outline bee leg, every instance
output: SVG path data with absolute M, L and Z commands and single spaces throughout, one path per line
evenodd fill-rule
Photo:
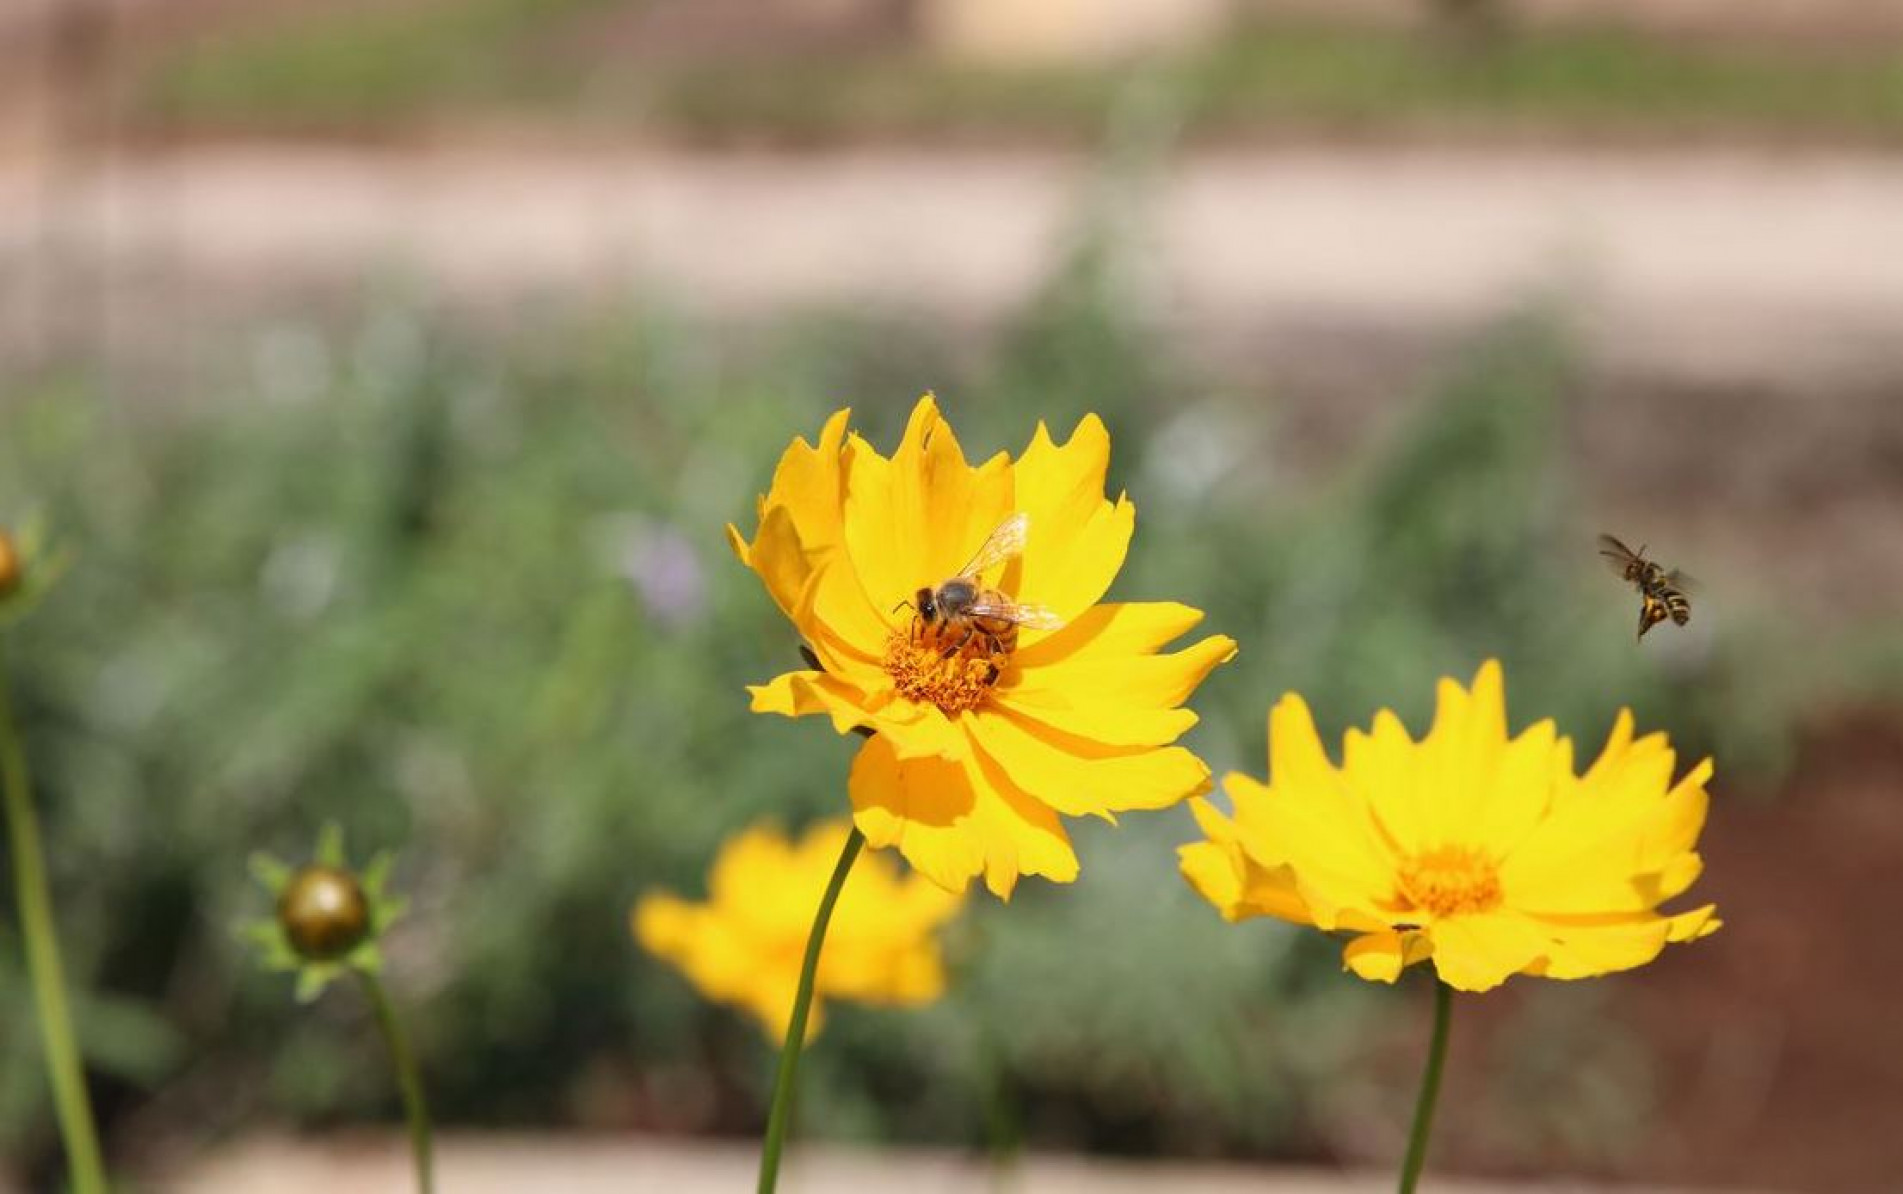
M 948 659 L 958 654 L 976 633 L 976 626 L 967 626 L 962 636 L 950 647 L 941 652 L 942 657 Z
M 998 640 L 993 637 L 988 644 L 988 661 L 989 669 L 986 681 L 987 686 L 996 683 L 1009 659 L 1009 654 Z

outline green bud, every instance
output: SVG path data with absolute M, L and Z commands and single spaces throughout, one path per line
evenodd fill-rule
M 365 940 L 372 928 L 371 904 L 356 876 L 342 868 L 313 863 L 295 872 L 282 889 L 277 900 L 277 919 L 287 939 L 299 955 L 311 961 L 328 961 L 345 956 Z

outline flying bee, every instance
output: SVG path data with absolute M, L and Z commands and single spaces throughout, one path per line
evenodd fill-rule
M 971 560 L 955 575 L 932 587 L 920 587 L 911 602 L 901 602 L 897 608 L 912 607 L 917 615 L 913 633 L 928 633 L 945 645 L 941 654 L 949 659 L 976 639 L 985 648 L 995 675 L 1016 645 L 1019 627 L 1053 631 L 1064 625 L 1064 619 L 1041 605 L 1018 603 L 1001 591 L 984 587 L 982 575 L 1022 555 L 1029 530 L 1029 516 L 1021 512 L 1012 514 L 990 534 Z
M 1650 628 L 1669 617 L 1677 625 L 1684 626 L 1690 618 L 1690 603 L 1685 591 L 1690 584 L 1689 579 L 1677 569 L 1666 570 L 1657 563 L 1645 558 L 1643 545 L 1636 552 L 1609 534 L 1598 535 L 1600 551 L 1615 572 L 1638 589 L 1642 598 L 1637 637 L 1641 639 Z

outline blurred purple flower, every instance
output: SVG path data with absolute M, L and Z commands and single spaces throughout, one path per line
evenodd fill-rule
M 603 538 L 608 545 L 612 566 L 630 582 L 647 611 L 658 621 L 670 627 L 683 627 L 701 619 L 708 603 L 705 572 L 691 541 L 674 526 L 633 513 L 609 519 Z

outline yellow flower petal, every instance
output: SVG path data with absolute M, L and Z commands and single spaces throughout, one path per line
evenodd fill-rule
M 1660 799 L 1656 788 L 1669 773 L 1670 751 L 1656 750 L 1627 754 L 1625 763 L 1608 769 L 1595 769 L 1581 785 L 1590 797 L 1575 797 L 1504 861 L 1502 877 L 1521 906 L 1549 913 L 1616 912 L 1646 910 L 1688 888 L 1699 867 L 1690 849 L 1703 825 L 1708 799 L 1702 785 L 1712 770 L 1707 759 Z
M 1537 918 L 1536 923 L 1548 939 L 1547 962 L 1535 972 L 1554 979 L 1575 979 L 1635 968 L 1654 960 L 1667 943 L 1689 942 L 1711 934 L 1721 925 L 1711 904 L 1688 912 L 1662 918 L 1646 913 Z
M 1456 989 L 1475 992 L 1489 990 L 1546 955 L 1549 942 L 1529 919 L 1513 913 L 1490 913 L 1437 920 L 1425 930 L 1432 943 L 1432 961 L 1441 980 Z
M 1430 845 L 1430 822 L 1425 808 L 1426 790 L 1417 780 L 1417 747 L 1392 711 L 1380 710 L 1369 733 L 1350 729 L 1344 739 L 1343 776 L 1369 808 L 1384 843 L 1394 852 L 1407 853 Z
M 769 491 L 768 502 L 788 508 L 801 515 L 801 538 L 809 552 L 817 554 L 837 547 L 844 541 L 839 513 L 842 478 L 842 454 L 851 412 L 846 407 L 828 417 L 814 446 L 808 448 L 803 439 L 795 439 L 777 466 Z
M 764 511 L 753 544 L 748 544 L 731 524 L 727 528 L 730 542 L 744 563 L 758 573 L 775 603 L 790 616 L 795 613 L 802 593 L 813 570 L 813 565 L 800 541 L 793 512 L 784 506 L 773 506 Z
M 742 562 L 758 571 L 781 610 L 791 615 L 809 571 L 843 544 L 840 512 L 841 476 L 840 456 L 850 412 L 841 409 L 826 421 L 815 447 L 796 437 L 779 462 L 769 494 L 761 499 L 761 527 L 750 545 L 735 527 L 727 527 L 729 542 Z
M 864 695 L 840 678 L 821 671 L 796 671 L 779 675 L 765 685 L 749 686 L 752 712 L 780 714 L 789 718 L 822 713 L 832 718 L 835 729 L 842 734 L 849 733 L 871 719 L 864 708 Z
M 867 697 L 846 680 L 826 672 L 800 671 L 781 674 L 765 685 L 750 686 L 751 711 L 793 717 L 820 714 L 828 716 L 838 734 L 850 734 L 863 727 L 886 739 L 889 746 L 905 757 L 964 757 L 968 740 L 958 724 L 935 709 L 895 701 L 888 691 L 879 700 Z
M 992 532 L 1012 513 L 1012 465 L 1002 453 L 975 469 L 968 465 L 950 425 L 943 420 L 931 395 L 924 396 L 915 408 L 900 446 L 888 462 L 856 434 L 848 439 L 844 517 L 845 542 L 868 598 L 876 608 L 887 608 L 913 597 L 920 587 L 933 586 L 958 574 Z
M 1065 707 L 1120 705 L 1142 708 L 1170 708 L 1181 704 L 1215 667 L 1235 657 L 1237 646 L 1231 638 L 1218 635 L 1204 639 L 1183 650 L 1166 655 L 1142 655 L 1070 657 L 1052 666 L 1022 668 L 1017 676 L 998 690 L 1000 700 L 1016 706 Z
M 1239 850 L 1226 849 L 1211 842 L 1197 842 L 1178 847 L 1179 867 L 1195 890 L 1216 907 L 1226 920 L 1233 921 L 1242 918 L 1243 860 Z
M 1438 686 L 1436 715 L 1431 729 L 1421 743 L 1421 756 L 1426 774 L 1439 795 L 1429 807 L 1429 840 L 1446 840 L 1467 834 L 1479 814 L 1484 794 L 1478 780 L 1491 775 L 1505 742 L 1506 728 L 1502 675 L 1498 664 L 1490 660 L 1478 671 L 1471 690 L 1462 689 L 1457 682 L 1444 678 Z
M 1174 602 L 1102 603 L 1071 619 L 1063 629 L 1022 647 L 1013 659 L 1024 670 L 1050 668 L 1057 664 L 1105 658 L 1117 659 L 1151 654 L 1184 635 L 1204 620 L 1202 611 Z
M 1030 516 L 1030 534 L 1038 541 L 1039 551 L 1027 552 L 1013 581 L 1019 601 L 1045 605 L 1067 619 L 1075 618 L 1099 600 L 1122 565 L 1134 526 L 1135 506 L 1121 495 L 1113 505 L 1103 494 L 1111 443 L 1102 421 L 1090 414 L 1080 422 L 1065 445 L 1056 445 L 1041 422 L 1015 470 L 1015 508 Z
M 999 775 L 979 773 L 974 763 L 937 758 L 902 759 L 882 735 L 867 741 L 855 759 L 848 783 L 857 825 L 874 847 L 896 847 L 917 870 L 952 891 L 962 891 L 972 877 L 983 873 L 988 890 L 1007 900 L 1020 873 L 1038 875 L 1064 883 L 1075 879 L 1079 864 L 1055 812 Z
M 1397 980 L 1405 965 L 1405 950 L 1401 934 L 1390 931 L 1363 934 L 1351 940 L 1344 949 L 1344 967 L 1364 979 L 1392 984 Z
M 1708 904 L 1696 909 L 1665 918 L 1669 924 L 1668 942 L 1679 943 L 1701 939 L 1714 933 L 1722 927 L 1723 921 L 1716 916 L 1715 905 Z
M 1134 708 L 1108 702 L 1090 707 L 1048 707 L 1021 705 L 1000 711 L 998 715 L 1014 716 L 1034 730 L 1057 739 L 1089 739 L 1111 748 L 1139 748 L 1163 746 L 1173 742 L 1198 721 L 1198 714 L 1183 708 Z
M 1497 858 L 1507 856 L 1538 828 L 1549 812 L 1551 791 L 1556 773 L 1570 770 L 1570 746 L 1558 739 L 1554 724 L 1548 719 L 1530 727 L 1519 736 L 1482 751 L 1464 786 L 1467 798 L 1457 820 L 1460 838 Z
M 963 718 L 964 729 L 985 763 L 995 766 L 1021 791 L 1038 793 L 1042 802 L 1066 815 L 1075 816 L 1167 807 L 1208 788 L 1208 770 L 1201 760 L 1183 748 L 1118 748 L 1021 719 L 1007 710 Z
M 638 902 L 632 916 L 633 933 L 644 948 L 676 966 L 706 997 L 747 1009 L 775 1041 L 784 1035 L 792 1010 L 811 920 L 845 843 L 848 827 L 843 821 L 818 825 L 796 844 L 769 828 L 753 827 L 723 845 L 710 873 L 708 902 L 694 905 L 666 893 L 650 893 Z M 958 911 L 960 899 L 917 876 L 903 876 L 888 857 L 862 853 L 849 874 L 833 915 L 818 969 L 808 1035 L 818 1031 L 826 997 L 889 1005 L 927 1003 L 943 992 L 945 977 L 942 957 L 933 933 Z
M 812 575 L 805 606 L 796 613 L 795 621 L 804 626 L 823 628 L 822 642 L 836 643 L 839 665 L 879 676 L 889 634 L 896 628 L 895 614 L 880 611 L 868 597 L 850 563 L 842 557 L 836 557 Z
M 637 904 L 633 918 L 633 931 L 643 947 L 658 954 L 669 954 L 681 947 L 693 937 L 693 915 L 690 905 L 671 895 L 653 894 L 642 898 Z
M 1566 980 L 1589 977 L 1635 968 L 1654 960 L 1668 942 L 1671 924 L 1663 918 L 1644 916 L 1568 924 L 1541 919 L 1538 923 L 1547 937 L 1544 960 L 1532 971 L 1547 978 Z
M 1389 895 L 1393 885 L 1392 864 L 1364 797 L 1345 782 L 1323 753 L 1310 711 L 1299 695 L 1288 694 L 1270 711 L 1271 786 L 1263 786 L 1241 774 L 1225 777 L 1224 785 L 1235 804 L 1245 846 L 1263 866 L 1289 865 L 1318 896 L 1325 896 L 1330 908 L 1316 917 L 1324 927 L 1333 927 L 1335 910 L 1342 907 L 1371 908 Z
M 1210 840 L 1178 848 L 1180 864 L 1187 879 L 1231 921 L 1250 916 L 1271 916 L 1301 924 L 1313 923 L 1308 906 L 1296 886 L 1292 872 L 1286 867 L 1263 867 L 1251 860 L 1242 847 L 1237 827 L 1204 798 L 1190 800 L 1193 815 Z

